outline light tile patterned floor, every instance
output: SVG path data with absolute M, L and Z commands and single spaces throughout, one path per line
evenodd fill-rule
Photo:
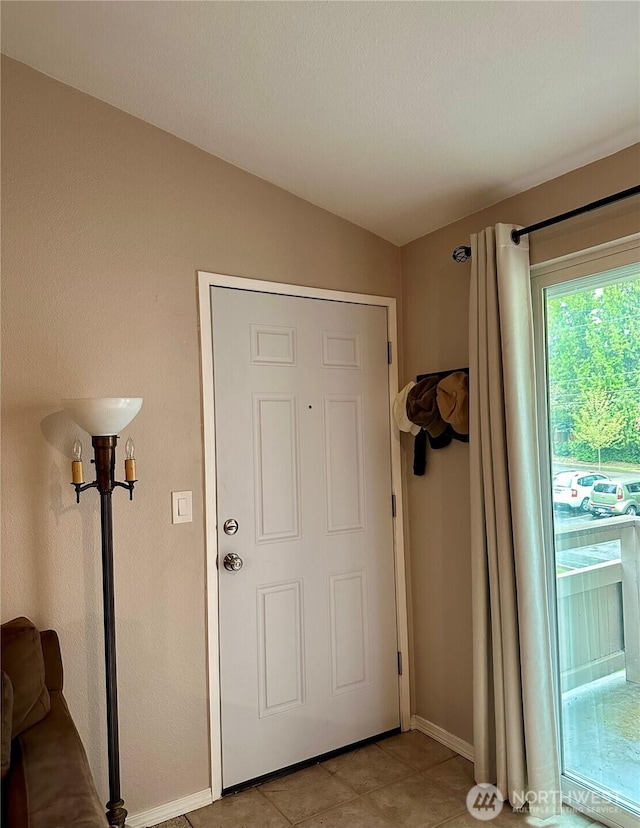
M 478 821 L 467 812 L 465 802 L 467 791 L 474 785 L 472 764 L 423 734 L 414 731 L 398 735 L 236 795 L 224 798 L 211 805 L 164 823 L 156 828 L 287 828 L 293 824 L 301 828 L 479 828 L 483 824 L 503 828 L 581 828 L 595 824 L 578 814 L 568 811 L 561 817 L 543 822 L 523 814 L 513 813 L 507 804 L 500 815 L 490 822 Z

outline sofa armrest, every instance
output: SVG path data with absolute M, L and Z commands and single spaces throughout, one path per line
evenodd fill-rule
M 57 633 L 53 630 L 48 630 L 40 633 L 45 669 L 45 681 L 47 688 L 51 691 L 62 691 L 63 687 L 63 668 L 59 641 Z

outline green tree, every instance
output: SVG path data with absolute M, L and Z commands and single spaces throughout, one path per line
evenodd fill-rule
M 640 399 L 640 278 L 633 273 L 620 282 L 596 288 L 577 288 L 568 283 L 565 293 L 549 297 L 547 303 L 549 390 L 549 403 L 552 432 L 565 439 L 554 447 L 556 453 L 591 461 L 595 444 L 582 438 L 586 429 L 578 427 L 578 418 L 590 396 L 598 390 L 606 394 L 608 415 L 618 414 L 622 419 L 622 437 L 599 449 L 601 459 L 640 462 L 640 430 L 638 426 L 638 403 Z
M 623 442 L 625 422 L 624 416 L 614 405 L 608 393 L 601 389 L 593 389 L 584 395 L 582 408 L 575 414 L 574 421 L 575 436 L 579 439 L 598 452 L 598 468 L 601 469 L 601 451 Z

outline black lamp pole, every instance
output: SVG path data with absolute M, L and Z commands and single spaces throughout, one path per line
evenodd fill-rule
M 117 688 L 115 619 L 113 547 L 112 493 L 116 486 L 128 489 L 132 500 L 135 480 L 124 483 L 115 481 L 115 453 L 118 436 L 92 436 L 96 470 L 96 480 L 89 484 L 74 484 L 78 503 L 82 491 L 96 487 L 100 493 L 101 515 L 103 598 L 106 690 L 109 774 L 109 799 L 106 814 L 109 825 L 123 828 L 127 815 L 120 789 L 120 767 Z

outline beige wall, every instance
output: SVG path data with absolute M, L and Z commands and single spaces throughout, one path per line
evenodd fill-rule
M 468 512 L 468 446 L 455 442 L 444 451 L 430 453 L 425 477 L 407 476 L 414 643 L 414 712 L 471 743 L 472 739 L 472 706 L 470 536 Z M 527 225 L 637 184 L 640 180 L 640 143 L 633 147 L 537 187 L 423 237 L 402 248 L 404 355 L 405 382 L 418 373 L 468 366 L 468 298 L 471 263 L 457 264 L 450 257 L 455 246 L 469 243 L 469 234 L 500 222 Z M 531 261 L 537 263 L 640 231 L 640 212 L 637 197 L 530 236 Z M 404 451 L 410 454 L 411 443 L 403 436 Z
M 400 250 L 391 244 L 159 130 L 11 60 L 2 59 L 3 268 L 3 603 L 2 620 L 24 613 L 41 627 L 55 627 L 61 635 L 67 697 L 86 745 L 102 795 L 106 799 L 106 771 L 98 501 L 95 492 L 86 493 L 77 507 L 71 490 L 69 459 L 75 430 L 58 410 L 60 397 L 143 395 L 143 410 L 126 433 L 135 437 L 140 481 L 132 504 L 123 491 L 114 494 L 117 614 L 123 790 L 132 814 L 209 787 L 205 626 L 201 424 L 196 282 L 196 269 L 359 292 L 400 296 Z M 170 490 L 190 490 L 194 492 L 194 522 L 175 526 L 170 523 Z

